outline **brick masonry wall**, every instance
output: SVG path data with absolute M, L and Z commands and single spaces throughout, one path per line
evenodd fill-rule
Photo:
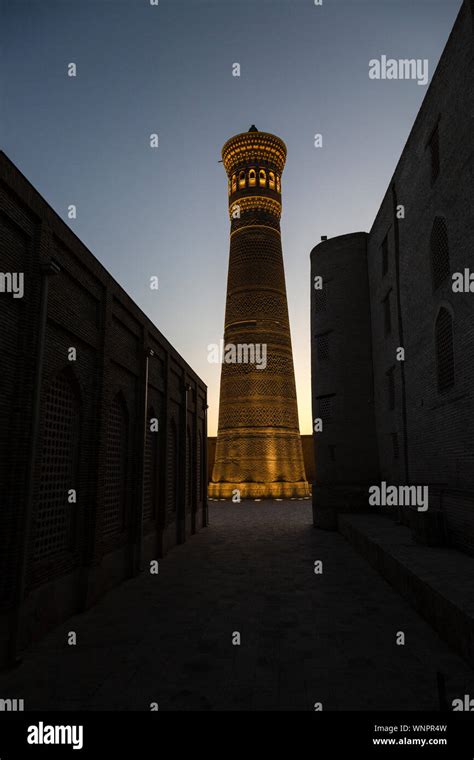
M 364 322 L 348 322 L 344 327 L 359 351 L 372 343 L 372 360 L 365 353 L 366 369 L 373 373 L 375 428 L 369 435 L 377 451 L 379 478 L 392 482 L 430 485 L 431 508 L 444 511 L 452 544 L 473 554 L 474 550 L 474 400 L 472 391 L 474 359 L 474 293 L 453 293 L 450 275 L 436 288 L 434 284 L 430 241 L 435 216 L 446 220 L 450 272 L 462 272 L 471 265 L 474 246 L 474 215 L 472 209 L 474 194 L 474 130 L 473 3 L 464 2 L 367 239 L 368 311 L 370 315 L 370 336 Z M 327 326 L 336 320 L 344 324 L 344 317 L 360 309 L 360 291 L 336 264 L 336 254 L 330 260 L 331 244 L 338 252 L 348 235 L 318 245 L 312 253 L 312 276 L 320 267 L 330 283 L 327 292 Z M 357 389 L 362 389 L 354 347 L 348 341 L 344 348 L 344 362 L 327 364 L 327 372 L 318 362 L 315 332 L 323 329 L 325 316 L 317 313 L 312 292 L 313 397 L 337 388 L 357 405 Z M 453 318 L 454 360 L 454 386 L 440 393 L 437 380 L 438 370 L 435 336 L 435 322 L 441 308 L 445 308 Z M 353 420 L 347 407 L 343 413 L 336 404 L 336 413 L 341 415 L 341 441 L 347 426 L 347 444 L 356 449 Z M 439 175 L 433 177 L 430 140 L 437 127 L 439 138 Z M 331 473 L 324 459 L 319 466 L 318 441 L 316 445 L 316 482 Z M 337 470 L 333 462 L 334 485 L 343 485 L 348 480 L 343 469 Z M 405 349 L 405 362 L 397 360 L 397 348 Z M 404 218 L 396 218 L 400 204 L 404 209 Z M 374 455 L 369 459 L 378 473 Z
M 0 470 L 3 500 L 0 522 L 0 554 L 2 565 L 0 592 L 0 660 L 4 660 L 13 636 L 19 649 L 55 623 L 93 603 L 104 591 L 142 568 L 207 523 L 207 506 L 205 490 L 206 454 L 201 442 L 201 455 L 197 456 L 199 442 L 206 439 L 207 387 L 74 234 L 53 211 L 4 154 L 0 152 L 0 271 L 25 273 L 25 296 L 15 300 L 10 293 L 0 293 L 2 368 L 0 402 Z M 49 428 L 54 424 L 60 437 L 65 424 L 47 412 L 48 392 L 59 377 L 77 405 L 78 449 L 70 488 L 76 488 L 77 504 L 67 506 L 71 514 L 46 515 L 49 528 L 44 525 L 45 514 L 37 512 L 46 488 L 52 488 L 64 454 L 60 449 L 45 460 L 47 447 L 55 444 Z M 120 524 L 115 531 L 106 530 L 106 502 L 110 486 L 110 411 L 114 402 L 123 410 L 124 438 L 123 512 Z M 150 348 L 154 354 L 148 358 L 147 411 L 153 410 L 159 422 L 158 440 L 146 478 L 155 470 L 152 517 L 140 525 L 144 456 L 146 355 Z M 70 522 L 67 545 L 45 552 L 45 541 L 55 541 L 55 519 Z M 35 452 L 33 413 L 40 353 L 43 359 L 39 400 L 38 432 Z M 177 444 L 172 462 L 167 445 L 171 420 L 176 426 Z M 59 273 L 47 276 L 41 273 L 51 259 L 59 266 Z M 46 305 L 44 332 L 41 327 L 40 305 L 42 296 Z M 68 348 L 76 348 L 77 361 L 68 361 Z M 11 620 L 18 622 L 18 632 L 14 635 Z M 185 444 L 188 430 L 193 442 Z M 29 472 L 34 474 L 29 492 Z
M 334 526 L 337 511 L 358 500 L 361 489 L 378 477 L 377 451 L 375 442 L 374 395 L 371 365 L 372 355 L 366 249 L 367 233 L 353 233 L 322 242 L 314 248 L 311 254 L 311 291 L 312 401 L 313 420 L 319 420 L 323 427 L 314 432 L 314 443 L 316 470 L 313 488 L 313 503 L 316 524 L 326 527 Z
M 474 86 L 472 6 L 465 2 L 460 12 L 370 233 L 368 251 L 378 441 L 381 463 L 381 475 L 388 480 L 432 485 L 434 507 L 441 506 L 445 512 L 453 541 L 460 547 L 474 552 L 474 398 L 472 393 L 474 358 L 474 293 L 453 293 L 450 275 L 438 288 L 434 287 L 430 240 L 435 217 L 441 217 L 446 221 L 451 272 L 462 272 L 471 265 L 474 246 L 474 215 L 472 209 L 474 194 L 474 134 L 472 116 L 474 109 Z M 455 378 L 454 386 L 446 392 L 438 391 L 435 324 L 441 306 L 453 315 Z M 437 125 L 439 136 L 439 174 L 433 182 L 431 175 L 430 137 Z M 388 407 L 386 371 L 393 366 L 395 382 L 395 407 L 391 412 Z M 390 288 L 391 335 L 384 335 L 383 299 Z M 388 273 L 383 277 L 381 243 L 388 234 Z M 390 440 L 393 432 L 398 434 L 400 453 L 396 460 Z M 396 362 L 395 353 L 398 346 L 405 348 L 405 363 Z M 395 204 L 404 206 L 405 218 L 398 221 L 394 212 Z M 441 503 L 434 495 L 441 490 Z

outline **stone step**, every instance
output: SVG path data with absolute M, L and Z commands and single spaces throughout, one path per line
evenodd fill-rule
M 360 554 L 430 623 L 440 636 L 458 652 L 470 665 L 474 667 L 474 558 L 463 554 L 453 548 L 424 546 L 414 542 L 409 527 L 398 524 L 389 518 L 377 515 L 340 514 L 338 520 L 339 531 Z

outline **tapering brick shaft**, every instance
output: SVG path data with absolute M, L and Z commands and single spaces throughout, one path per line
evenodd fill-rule
M 281 203 L 281 175 L 286 161 L 286 146 L 280 138 L 252 127 L 249 132 L 236 135 L 226 142 L 222 150 L 223 163 L 228 176 L 231 228 L 218 431 L 215 460 L 208 496 L 216 498 L 230 498 L 236 489 L 242 498 L 284 498 L 308 496 L 309 489 L 305 474 L 299 429 L 294 372 L 280 229 Z

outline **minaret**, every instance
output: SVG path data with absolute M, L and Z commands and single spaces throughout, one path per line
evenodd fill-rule
M 287 498 L 309 496 L 309 488 L 305 475 L 298 419 L 295 382 L 280 231 L 281 201 L 281 177 L 286 158 L 286 146 L 280 138 L 252 127 L 249 131 L 232 137 L 223 145 L 222 158 L 228 178 L 229 212 L 231 221 L 230 248 L 221 378 L 218 434 L 212 479 L 209 485 L 209 497 L 230 499 L 237 488 L 241 498 Z

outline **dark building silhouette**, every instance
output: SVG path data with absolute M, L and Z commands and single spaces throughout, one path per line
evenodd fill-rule
M 286 145 L 275 135 L 259 131 L 253 125 L 248 132 L 233 136 L 223 145 L 222 158 L 228 178 L 229 213 L 231 222 L 229 264 L 224 335 L 224 361 L 222 365 L 218 431 L 213 472 L 209 487 L 209 497 L 230 498 L 236 490 L 242 498 L 309 497 L 309 487 L 306 479 L 299 427 L 292 351 L 280 230 L 281 202 L 281 177 L 286 159 Z M 228 346 L 235 349 L 237 356 L 227 355 Z
M 0 455 L 1 509 L 0 516 L 0 660 L 12 659 L 19 650 L 53 624 L 93 604 L 105 591 L 139 571 L 207 523 L 206 386 L 75 235 L 66 226 L 4 154 L 0 152 L 0 268 L 3 274 L 24 273 L 24 297 L 16 297 L 6 288 L 12 281 L 3 275 L 0 299 L 1 329 Z
M 367 486 L 383 480 L 395 484 L 429 485 L 430 505 L 426 512 L 408 511 L 417 539 L 430 543 L 442 542 L 447 537 L 453 546 L 474 554 L 474 292 L 453 291 L 453 275 L 474 267 L 474 128 L 473 3 L 464 2 L 370 232 L 345 235 L 321 242 L 311 253 L 311 302 L 313 417 L 323 420 L 323 430 L 314 434 L 316 473 L 313 491 L 315 525 L 335 528 L 338 512 L 368 510 Z M 315 289 L 316 277 L 322 277 L 323 288 Z M 398 348 L 404 348 L 405 360 L 399 360 Z

